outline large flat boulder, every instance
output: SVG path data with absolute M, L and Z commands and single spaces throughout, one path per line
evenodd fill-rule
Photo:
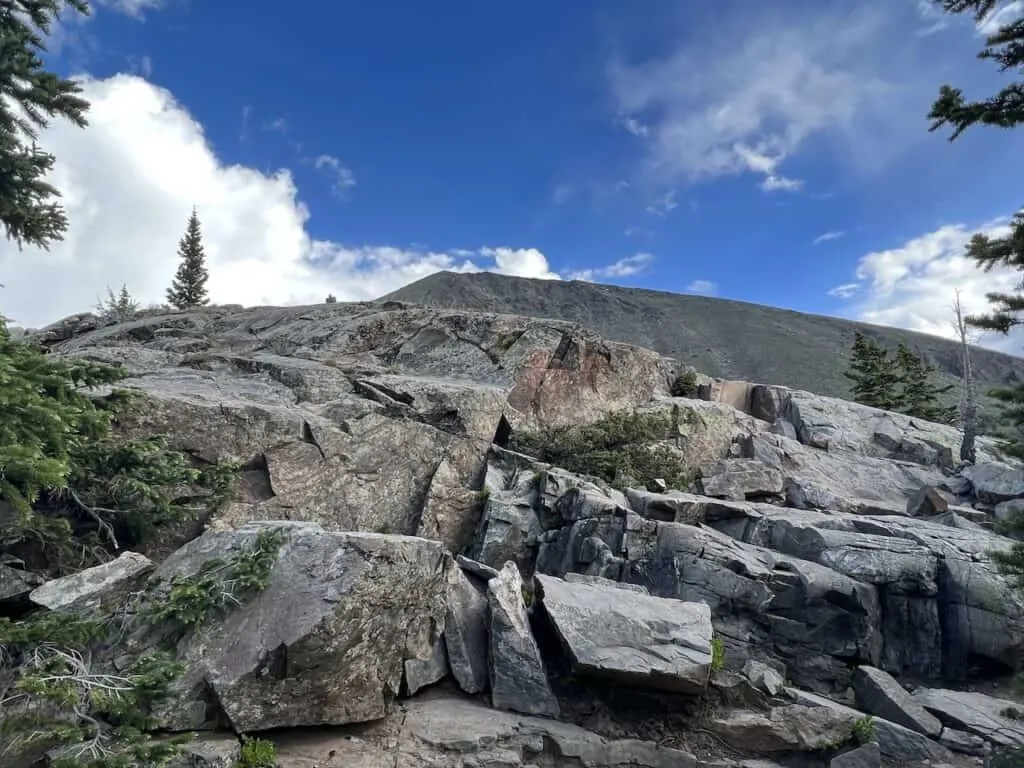
M 385 716 L 400 692 L 407 659 L 430 659 L 435 647 L 434 627 L 443 626 L 448 578 L 454 563 L 439 543 L 407 536 L 327 531 L 314 524 L 277 521 L 252 522 L 236 530 L 207 532 L 172 554 L 154 574 L 163 580 L 197 574 L 212 557 L 226 558 L 257 541 L 261 531 L 278 530 L 285 537 L 273 563 L 267 588 L 193 631 L 186 632 L 178 644 L 179 658 L 188 665 L 186 674 L 176 685 L 176 697 L 159 716 L 160 727 L 172 730 L 190 730 L 206 726 L 222 715 L 237 732 L 249 732 L 275 728 L 361 722 Z
M 551 576 L 537 575 L 541 603 L 570 658 L 574 670 L 580 675 L 602 677 L 631 687 L 654 688 L 699 695 L 707 688 L 712 662 L 711 644 L 713 633 L 710 608 L 705 604 L 662 598 L 594 583 L 569 582 Z
M 955 729 L 977 735 L 994 744 L 1005 747 L 1024 747 L 1024 722 L 1009 715 L 1014 711 L 1020 711 L 1020 705 L 1012 701 L 976 692 L 923 688 L 916 691 L 913 696 L 915 702 L 933 714 L 945 724 Z
M 854 692 L 860 709 L 934 738 L 938 737 L 942 731 L 942 724 L 938 719 L 929 713 L 890 675 L 882 670 L 864 665 L 858 668 L 853 677 Z

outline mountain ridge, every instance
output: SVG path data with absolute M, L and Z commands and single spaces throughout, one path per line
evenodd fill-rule
M 450 308 L 490 311 L 575 322 L 592 329 L 605 338 L 649 348 L 714 377 L 788 386 L 824 395 L 850 399 L 850 389 L 843 374 L 856 330 L 892 349 L 902 340 L 934 366 L 945 383 L 957 383 L 960 375 L 960 349 L 957 341 L 918 332 L 739 301 L 580 281 L 543 280 L 486 273 L 456 273 L 444 271 L 433 274 L 378 299 Z M 1024 381 L 1024 358 L 973 346 L 972 361 L 980 392 Z M 983 396 L 983 408 L 990 412 L 993 402 Z

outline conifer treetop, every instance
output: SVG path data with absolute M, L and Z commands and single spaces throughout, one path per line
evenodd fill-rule
M 167 299 L 169 304 L 178 309 L 185 309 L 206 305 L 209 301 L 206 285 L 209 275 L 205 263 L 205 253 L 202 241 L 201 228 L 196 210 L 194 206 L 187 225 L 186 234 L 180 239 L 178 252 L 180 263 L 171 287 L 167 291 Z
M 36 144 L 39 130 L 48 126 L 50 118 L 63 117 L 79 127 L 85 127 L 88 102 L 79 95 L 82 89 L 78 83 L 45 70 L 40 54 L 46 51 L 44 37 L 49 34 L 52 24 L 68 8 L 84 15 L 90 13 L 86 0 L 4 0 L 0 6 L 0 97 L 0 123 L 0 219 L 7 238 L 21 249 L 25 244 L 47 249 L 52 242 L 62 240 L 68 225 L 66 214 L 57 200 L 61 194 L 44 179 L 54 165 L 56 157 L 39 149 Z

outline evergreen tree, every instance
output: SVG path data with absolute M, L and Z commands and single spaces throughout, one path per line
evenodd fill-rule
M 1024 123 L 1024 81 L 1018 80 L 1008 84 L 995 95 L 978 101 L 968 102 L 960 89 L 943 84 L 928 116 L 933 122 L 929 130 L 934 131 L 944 126 L 951 127 L 950 141 L 956 140 L 966 129 L 977 124 L 1008 128 Z M 987 271 L 998 265 L 1024 271 L 1024 208 L 1012 217 L 1008 233 L 999 237 L 977 234 L 970 241 L 966 253 L 982 269 Z M 1017 16 L 987 36 L 983 50 L 978 54 L 979 58 L 995 62 L 1001 72 L 1024 73 L 1024 16 Z M 988 293 L 993 311 L 986 315 L 967 317 L 967 322 L 972 326 L 1005 334 L 1018 325 L 1024 324 L 1024 282 L 1015 293 Z M 1003 435 L 1007 453 L 1024 458 L 1024 384 L 1013 387 L 994 390 L 989 394 L 1004 404 L 1002 415 L 1006 428 Z M 988 18 L 997 8 L 997 0 L 934 0 L 951 14 L 973 13 L 976 22 Z
M 899 394 L 897 388 L 899 382 L 898 373 L 884 348 L 857 330 L 853 346 L 850 367 L 844 374 L 852 383 L 852 394 L 856 402 L 879 408 L 892 409 L 897 406 Z
M 117 296 L 108 286 L 108 298 L 97 303 L 96 308 L 102 319 L 113 322 L 123 322 L 132 318 L 138 313 L 139 303 L 130 295 L 124 283 Z
M 178 254 L 181 260 L 171 288 L 167 292 L 167 300 L 176 309 L 186 309 L 206 305 L 209 301 L 205 285 L 209 276 L 205 264 L 205 254 L 203 246 L 199 220 L 194 207 L 185 234 L 179 243 Z
M 40 54 L 45 52 L 44 37 L 65 8 L 87 15 L 89 10 L 86 0 L 3 0 L 0 4 L 0 151 L 0 217 L 6 236 L 21 248 L 26 244 L 47 249 L 52 242 L 61 240 L 68 224 L 64 210 L 58 202 L 59 192 L 44 178 L 54 165 L 55 157 L 36 147 L 37 132 L 49 124 L 49 118 L 61 116 L 84 128 L 88 102 L 80 97 L 81 87 L 72 80 L 62 78 L 44 69 Z
M 897 410 L 911 416 L 938 423 L 950 423 L 955 415 L 955 409 L 940 405 L 939 398 L 953 389 L 953 385 L 938 385 L 931 382 L 936 369 L 927 363 L 919 356 L 915 354 L 905 344 L 900 343 L 897 349 L 896 361 L 899 371 L 899 383 L 900 389 L 896 404 Z

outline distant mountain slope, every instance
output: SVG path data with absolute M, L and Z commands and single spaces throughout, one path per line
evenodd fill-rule
M 855 329 L 891 348 L 903 341 L 937 367 L 947 381 L 956 383 L 960 371 L 959 346 L 953 341 L 930 335 L 736 301 L 574 281 L 552 281 L 503 276 L 491 273 L 462 274 L 441 271 L 381 298 L 435 306 L 491 311 L 572 321 L 593 329 L 606 338 L 647 347 L 691 365 L 712 376 L 786 385 L 824 395 L 850 397 L 848 382 L 843 375 Z M 979 391 L 1024 381 L 1024 359 L 975 347 L 972 358 L 979 382 Z

